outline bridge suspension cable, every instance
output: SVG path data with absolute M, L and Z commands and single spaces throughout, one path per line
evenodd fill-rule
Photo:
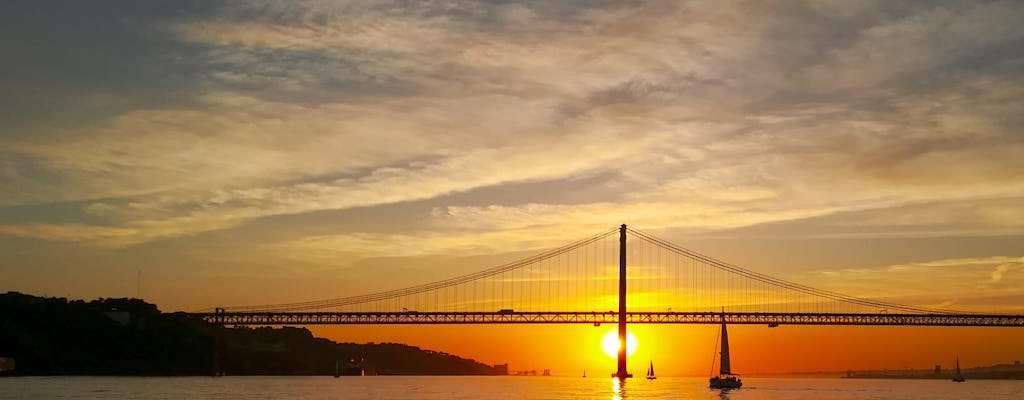
M 703 263 L 718 269 L 774 287 L 825 299 L 856 305 L 869 307 L 889 312 L 898 311 L 912 313 L 958 314 L 964 314 L 965 312 L 905 305 L 856 297 L 811 287 L 762 274 L 727 263 L 679 246 L 636 229 L 628 228 L 629 231 L 646 242 L 675 254 Z
M 220 307 L 218 311 L 275 313 L 302 312 L 502 313 L 527 312 L 539 314 L 557 312 L 606 313 L 617 308 L 618 256 L 617 227 L 581 240 L 516 261 L 476 272 L 398 289 L 324 300 L 252 306 Z M 854 314 L 872 314 L 889 313 L 963 315 L 967 313 L 920 306 L 906 305 L 819 289 L 739 267 L 679 246 L 640 230 L 628 228 L 627 274 L 629 310 L 656 313 L 674 312 L 701 313 L 729 312 L 734 313 L 795 314 L 801 313 Z
M 548 261 L 565 257 L 575 250 L 591 247 L 618 232 L 618 227 L 575 242 L 527 258 L 477 272 L 420 285 L 399 289 L 333 299 L 314 301 L 251 306 L 231 306 L 218 308 L 227 311 L 257 311 L 262 312 L 318 310 L 342 308 L 348 306 L 368 304 L 434 292 L 491 278 L 505 279 L 504 274 L 541 265 Z M 567 293 L 569 289 L 568 271 L 555 270 L 550 272 L 558 280 L 565 280 Z M 494 296 L 498 282 L 493 282 L 492 292 L 487 291 L 485 286 L 478 294 Z M 558 260 L 559 267 L 568 267 L 568 261 Z M 579 277 L 579 259 L 577 254 L 576 260 L 576 276 Z M 603 252 L 607 259 L 608 245 L 604 244 Z M 547 287 L 551 289 L 551 276 L 547 276 Z M 513 294 L 516 288 L 508 288 L 508 293 Z M 504 291 L 508 285 L 503 284 L 500 290 Z M 213 307 L 202 311 L 213 311 Z M 524 289 L 520 288 L 519 293 L 523 293 Z M 554 290 L 562 290 L 557 286 Z

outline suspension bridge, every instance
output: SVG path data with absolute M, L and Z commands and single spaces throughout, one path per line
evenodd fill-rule
M 723 318 L 728 324 L 797 325 L 959 326 L 1024 327 L 1024 315 L 976 313 L 907 305 L 819 289 L 773 277 L 717 260 L 624 225 L 597 235 L 511 263 L 439 281 L 394 290 L 326 300 L 255 306 L 219 307 L 194 314 L 211 323 L 225 325 L 426 324 L 617 324 L 620 342 L 625 342 L 626 324 L 719 324 Z M 617 376 L 626 378 L 624 345 L 620 350 Z

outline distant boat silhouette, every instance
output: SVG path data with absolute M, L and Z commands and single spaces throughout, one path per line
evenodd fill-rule
M 713 376 L 709 379 L 709 387 L 713 389 L 734 389 L 742 387 L 742 382 L 738 375 L 731 373 L 729 349 L 727 330 L 723 311 L 721 318 L 721 348 L 720 357 L 721 361 L 719 375 Z
M 650 364 L 646 377 L 649 380 L 653 380 L 657 379 L 654 372 L 653 361 L 651 361 Z
M 958 357 L 956 357 L 956 362 L 955 360 L 956 367 L 955 374 L 953 378 L 952 379 L 953 382 L 964 382 L 965 380 L 964 376 L 962 374 L 960 369 Z
M 584 368 L 582 377 L 585 378 L 586 378 L 586 372 Z

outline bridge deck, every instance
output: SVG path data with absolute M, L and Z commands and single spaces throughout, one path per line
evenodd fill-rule
M 618 312 L 500 312 L 222 312 L 193 314 L 211 323 L 223 325 L 340 325 L 399 324 L 609 324 L 618 322 Z M 851 325 L 884 326 L 963 326 L 1024 327 L 1024 315 L 972 314 L 894 314 L 768 313 L 731 312 L 724 314 L 726 323 L 731 324 L 782 325 Z M 625 315 L 628 324 L 719 324 L 723 314 L 705 312 L 629 312 Z

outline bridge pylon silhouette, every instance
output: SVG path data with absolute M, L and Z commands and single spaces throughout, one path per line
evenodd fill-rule
M 519 260 L 476 272 L 414 286 L 326 300 L 254 306 L 217 307 L 191 314 L 214 324 L 271 326 L 292 325 L 517 324 L 616 324 L 619 346 L 614 377 L 628 379 L 626 324 L 727 324 L 789 325 L 958 326 L 993 327 L 1024 327 L 1024 314 L 979 313 L 909 305 L 837 293 L 784 280 L 730 264 L 677 245 L 623 224 L 605 232 Z
M 618 308 L 618 340 L 619 344 L 617 358 L 617 368 L 616 372 L 613 376 L 623 380 L 633 376 L 627 370 L 627 319 L 626 319 L 627 307 L 627 224 L 620 225 L 619 249 Z

